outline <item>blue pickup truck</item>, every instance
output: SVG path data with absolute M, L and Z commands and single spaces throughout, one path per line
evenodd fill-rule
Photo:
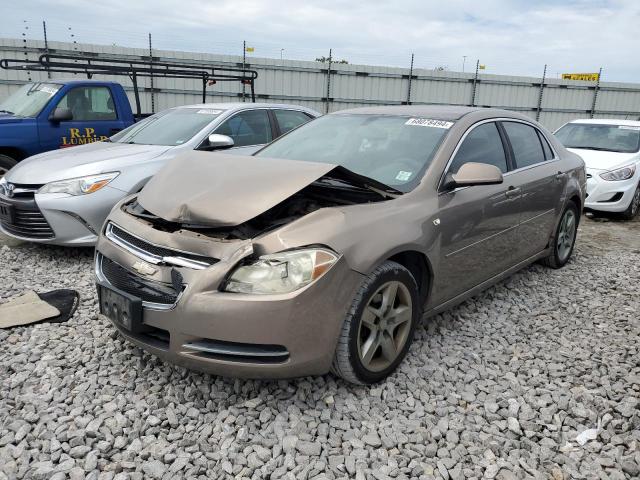
M 0 103 L 0 177 L 18 162 L 27 157 L 50 150 L 101 141 L 134 123 L 136 119 L 123 87 L 117 82 L 90 80 L 49 80 L 45 82 L 28 83 Z

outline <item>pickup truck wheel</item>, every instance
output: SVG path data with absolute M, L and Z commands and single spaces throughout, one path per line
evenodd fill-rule
M 17 161 L 10 157 L 5 155 L 0 154 L 0 178 L 2 178 L 9 170 L 10 169 L 17 164 Z
M 542 263 L 547 266 L 554 269 L 558 269 L 562 267 L 567 263 L 571 256 L 573 251 L 577 235 L 577 231 L 579 219 L 578 209 L 574 202 L 570 201 L 564 210 L 554 236 L 552 244 L 552 250 L 549 256 L 543 259 Z
M 364 281 L 357 292 L 343 325 L 336 349 L 331 370 L 337 375 L 354 384 L 369 384 L 381 381 L 394 371 L 406 355 L 412 340 L 415 329 L 420 317 L 420 304 L 418 287 L 415 279 L 407 269 L 396 262 L 386 261 L 375 269 Z

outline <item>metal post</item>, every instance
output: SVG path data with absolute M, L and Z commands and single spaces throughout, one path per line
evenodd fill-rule
M 152 41 L 152 36 L 150 32 L 148 35 L 149 45 L 150 69 L 150 76 L 151 98 L 151 113 L 155 113 L 155 94 L 154 87 L 153 64 Z
M 332 49 L 330 49 L 329 54 L 328 60 L 327 77 L 326 101 L 325 108 L 325 113 L 329 113 L 330 90 L 331 76 L 332 54 Z
M 410 69 L 408 82 L 407 101 L 406 100 L 407 105 L 411 105 L 411 91 L 413 74 L 414 58 L 414 53 L 412 53 L 411 56 Z
M 27 39 L 27 33 L 29 29 L 29 28 L 28 24 L 26 20 L 23 20 L 24 28 L 23 32 L 22 33 L 24 60 L 26 61 L 28 60 Z M 27 70 L 28 81 L 31 82 L 32 80 L 31 75 L 31 71 Z
M 475 102 L 477 85 L 478 80 L 479 64 L 479 58 L 476 63 L 475 75 L 473 81 L 471 104 L 470 106 L 475 106 Z
M 590 114 L 590 118 L 594 118 L 595 113 L 596 109 L 596 104 L 599 90 L 600 86 L 600 81 L 602 73 L 602 66 L 599 70 L 598 77 L 594 91 L 592 106 Z
M 545 83 L 546 78 L 547 64 L 545 64 L 543 72 L 543 74 L 540 86 L 536 114 L 536 121 L 539 121 L 540 116 L 541 112 L 541 108 Z
M 246 41 L 243 41 L 243 61 L 242 66 L 243 70 L 246 69 Z M 246 86 L 244 82 L 242 82 L 242 102 L 246 102 L 245 94 L 245 90 Z
M 463 57 L 462 70 L 463 74 L 465 71 L 465 65 L 467 56 L 465 54 Z
M 46 25 L 46 21 L 43 20 L 42 24 L 43 26 L 44 41 L 45 47 L 45 51 L 48 55 L 49 51 L 48 42 Z M 47 78 L 51 79 L 51 71 L 50 73 L 49 68 L 47 65 Z
M 133 85 L 136 108 L 137 113 L 140 117 L 141 113 L 141 109 L 139 92 L 137 80 L 137 76 L 135 70 L 134 70 L 131 77 Z

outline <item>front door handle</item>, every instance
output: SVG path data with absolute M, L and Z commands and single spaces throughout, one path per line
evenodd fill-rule
M 555 179 L 559 181 L 564 179 L 567 173 L 559 172 L 555 175 Z
M 511 187 L 505 192 L 505 196 L 508 198 L 514 198 L 519 196 L 521 192 L 521 188 L 517 187 Z

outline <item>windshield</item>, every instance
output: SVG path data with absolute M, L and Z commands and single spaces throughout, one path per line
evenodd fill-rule
M 33 117 L 37 116 L 48 102 L 57 92 L 61 87 L 61 85 L 46 83 L 30 83 L 23 86 L 6 99 L 0 105 L 0 113 L 9 113 L 17 116 L 26 117 Z
M 186 143 L 217 117 L 225 110 L 204 108 L 178 108 L 159 113 L 139 122 L 111 137 L 112 142 L 137 144 L 152 145 L 177 146 Z
M 569 123 L 560 128 L 555 134 L 559 141 L 567 148 L 576 148 L 608 151 L 624 153 L 634 153 L 640 151 L 640 126 L 612 125 L 577 123 Z
M 453 123 L 443 121 L 405 116 L 346 114 L 336 114 L 317 118 L 275 141 L 258 152 L 257 156 L 335 164 L 404 192 L 412 190 L 420 181 L 423 173 L 429 165 L 438 146 Z

